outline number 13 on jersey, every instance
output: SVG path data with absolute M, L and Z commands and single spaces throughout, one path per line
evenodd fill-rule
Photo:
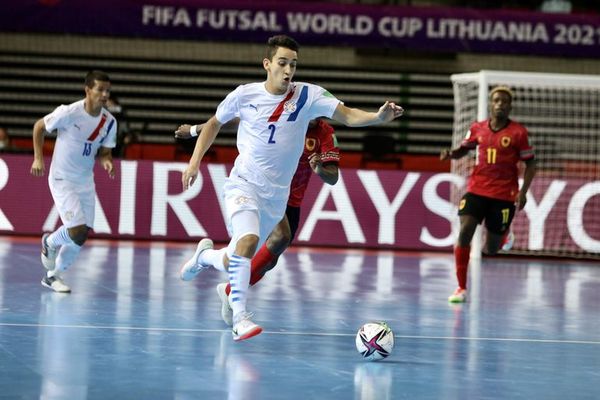
M 88 142 L 86 142 L 85 144 L 84 142 L 84 147 L 82 155 L 85 156 L 89 156 L 91 155 L 92 147 L 92 143 Z

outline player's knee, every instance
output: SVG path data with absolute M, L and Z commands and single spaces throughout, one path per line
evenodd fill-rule
M 251 257 L 256 251 L 259 239 L 258 235 L 252 234 L 246 234 L 239 238 L 236 244 L 236 254 L 246 257 Z
M 80 226 L 74 227 L 69 229 L 69 237 L 70 235 L 72 241 L 79 246 L 82 246 L 88 238 L 89 230 L 88 226 L 82 225 Z
M 250 233 L 243 236 L 238 240 L 238 244 L 241 244 L 247 246 L 252 246 L 252 245 L 256 246 L 258 244 L 259 238 L 256 234 L 252 234 Z
M 273 248 L 279 248 L 281 247 L 286 248 L 291 241 L 291 232 L 289 228 L 287 229 L 282 228 L 279 226 L 277 226 L 270 235 L 269 239 L 268 239 Z

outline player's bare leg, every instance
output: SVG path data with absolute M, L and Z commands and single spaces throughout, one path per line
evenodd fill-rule
M 509 232 L 504 233 L 500 234 L 487 231 L 487 237 L 486 244 L 484 250 L 485 254 L 492 255 L 496 255 L 503 245 L 505 241 L 505 237 Z

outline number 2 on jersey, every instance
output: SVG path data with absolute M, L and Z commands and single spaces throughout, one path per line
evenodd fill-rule
M 270 124 L 268 127 L 268 129 L 271 131 L 270 136 L 268 142 L 269 144 L 273 144 L 277 142 L 274 140 L 274 136 L 276 128 L 277 127 L 273 124 Z

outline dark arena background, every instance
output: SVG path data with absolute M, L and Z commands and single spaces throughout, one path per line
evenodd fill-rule
M 270 1 L 7 0 L 0 4 L 0 126 L 10 137 L 0 148 L 0 399 L 375 399 L 597 399 L 600 392 L 600 165 L 600 9 L 591 2 L 558 0 L 509 2 L 392 0 L 275 2 Z M 223 98 L 240 84 L 264 80 L 264 44 L 269 37 L 285 32 L 301 44 L 295 80 L 322 85 L 348 106 L 374 111 L 387 99 L 403 106 L 405 114 L 389 124 L 352 129 L 332 121 L 341 152 L 340 180 L 332 187 L 313 177 L 308 188 L 295 240 L 276 265 L 249 293 L 248 305 L 264 333 L 245 342 L 234 342 L 220 315 L 221 303 L 214 287 L 228 276 L 210 269 L 192 282 L 181 282 L 178 269 L 194 253 L 198 240 L 210 236 L 220 247 L 229 241 L 224 216 L 223 185 L 236 157 L 236 127 L 225 124 L 202 163 L 197 183 L 183 192 L 180 180 L 196 141 L 175 139 L 174 132 L 182 123 L 199 124 L 208 121 Z M 94 68 L 109 73 L 119 126 L 113 180 L 97 164 L 95 229 L 65 277 L 73 293 L 57 294 L 41 286 L 40 237 L 62 225 L 45 178 L 31 176 L 33 123 L 59 106 L 84 98 L 83 76 Z M 510 86 L 515 94 L 512 117 L 527 126 L 539 166 L 524 209 L 514 219 L 515 246 L 492 257 L 480 254 L 482 234 L 476 233 L 469 269 L 469 298 L 465 304 L 448 304 L 448 296 L 456 286 L 453 249 L 458 233 L 457 206 L 475 158 L 440 162 L 440 150 L 459 144 L 473 121 L 487 118 L 487 91 L 498 83 Z M 364 362 L 354 345 L 357 329 L 368 321 L 386 321 L 395 334 L 395 348 L 385 361 Z M 51 160 L 56 134 L 49 133 L 43 145 L 47 171 Z

